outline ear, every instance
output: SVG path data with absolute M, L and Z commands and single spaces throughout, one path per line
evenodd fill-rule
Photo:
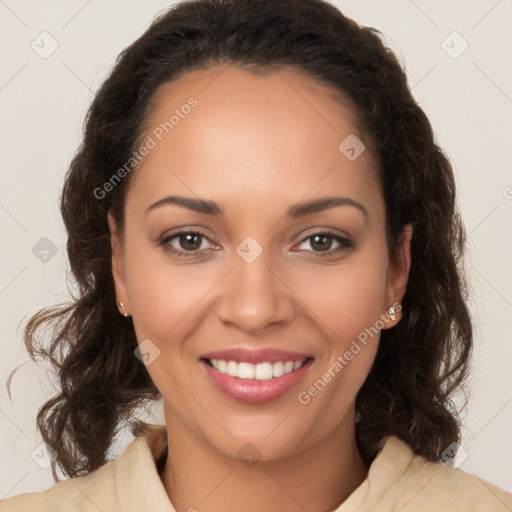
M 117 224 L 111 212 L 108 210 L 107 217 L 110 232 L 110 236 L 112 259 L 112 272 L 116 295 L 116 302 L 119 309 L 119 302 L 123 302 L 125 310 L 120 312 L 124 313 L 130 310 L 130 306 L 128 300 L 124 264 L 124 254 Z
M 387 322 L 385 328 L 390 328 L 397 324 L 401 317 L 401 302 L 406 291 L 411 263 L 411 242 L 413 234 L 413 226 L 407 223 L 399 237 L 399 244 L 393 258 L 390 262 L 388 270 L 386 297 L 387 302 L 384 306 L 386 311 L 390 306 L 395 305 L 396 313 L 396 318 Z

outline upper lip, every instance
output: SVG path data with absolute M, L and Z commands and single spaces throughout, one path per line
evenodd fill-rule
M 309 354 L 296 352 L 279 349 L 265 348 L 267 349 L 249 349 L 241 347 L 213 351 L 202 355 L 201 358 L 210 360 L 215 359 L 220 360 L 240 362 L 246 362 L 256 364 L 267 362 L 274 363 L 280 361 L 303 361 L 313 357 Z

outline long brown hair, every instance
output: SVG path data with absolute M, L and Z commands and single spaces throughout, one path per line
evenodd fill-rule
M 159 87 L 191 70 L 215 64 L 242 66 L 254 72 L 289 65 L 335 88 L 354 110 L 370 139 L 380 170 L 390 250 L 396 247 L 398 235 L 407 222 L 414 226 L 411 269 L 400 322 L 392 329 L 382 331 L 378 353 L 370 373 L 356 399 L 358 418 L 356 433 L 360 450 L 367 461 L 373 460 L 385 435 L 395 435 L 406 441 L 416 453 L 430 460 L 439 460 L 444 449 L 459 438 L 458 417 L 451 401 L 452 393 L 464 384 L 472 345 L 472 324 L 465 301 L 465 285 L 460 262 L 466 240 L 455 202 L 455 188 L 451 164 L 436 143 L 429 120 L 413 98 L 403 69 L 377 29 L 360 26 L 323 0 L 193 0 L 180 3 L 159 16 L 139 39 L 123 51 L 88 110 L 82 143 L 70 165 L 61 195 L 61 210 L 68 236 L 67 251 L 78 292 L 71 303 L 45 308 L 30 319 L 25 332 L 25 344 L 32 358 L 48 358 L 58 375 L 61 390 L 38 410 L 37 425 L 44 439 L 59 453 L 51 469 L 57 480 L 56 466 L 69 477 L 87 474 L 106 463 L 107 452 L 122 425 L 130 425 L 134 432 L 140 432 L 141 423 L 133 413 L 139 405 L 161 398 L 146 369 L 133 354 L 137 344 L 132 321 L 121 316 L 117 308 L 111 269 L 111 252 L 107 213 L 110 209 L 122 230 L 124 197 L 133 172 L 105 193 L 104 185 L 129 160 L 143 132 L 151 102 Z M 35 334 L 44 328 L 51 338 L 39 343 Z

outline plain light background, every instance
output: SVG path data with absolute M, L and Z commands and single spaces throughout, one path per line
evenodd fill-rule
M 29 316 L 42 307 L 58 303 L 66 298 L 66 273 L 65 234 L 57 205 L 63 176 L 80 139 L 84 114 L 94 94 L 121 50 L 142 33 L 159 11 L 173 4 L 169 1 L 85 0 L 66 1 L 0 0 L 0 173 L 0 218 L 2 249 L 0 256 L 0 441 L 0 499 L 26 492 L 48 489 L 54 483 L 49 469 L 42 469 L 30 456 L 41 440 L 34 427 L 37 408 L 54 393 L 46 372 L 29 361 L 22 339 L 23 328 Z M 469 234 L 468 270 L 473 292 L 471 308 L 475 321 L 475 344 L 470 400 L 464 416 L 465 427 L 459 466 L 512 492 L 512 388 L 510 319 L 512 315 L 512 150 L 512 3 L 508 0 L 395 0 L 387 2 L 363 0 L 339 0 L 334 3 L 346 14 L 362 24 L 379 28 L 404 63 L 414 95 L 431 120 L 439 143 L 453 162 L 458 185 L 459 205 Z M 10 371 L 24 362 L 12 380 L 12 402 L 4 386 Z M 48 240 L 55 246 L 56 253 L 49 252 L 45 263 L 38 254 L 39 246 L 51 247 Z M 53 44 L 59 44 L 53 54 L 44 59 L 31 46 L 48 52 Z M 130 441 L 129 435 L 116 444 L 114 456 Z

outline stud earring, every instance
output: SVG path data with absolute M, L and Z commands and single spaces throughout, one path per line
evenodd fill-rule
M 123 302 L 121 300 L 119 303 L 119 307 L 124 311 L 121 311 L 121 314 L 126 317 L 128 317 L 129 316 L 127 312 L 125 310 L 125 306 Z
M 387 313 L 391 320 L 394 321 L 396 318 L 396 311 L 394 306 L 390 306 L 387 311 Z

